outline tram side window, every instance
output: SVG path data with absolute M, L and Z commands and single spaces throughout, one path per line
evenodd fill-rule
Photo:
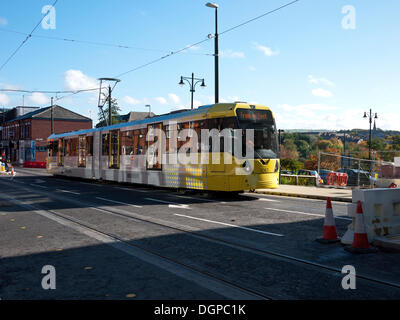
M 64 141 L 66 141 L 66 151 L 65 156 L 71 156 L 71 141 L 72 140 L 68 139 Z
M 57 156 L 58 152 L 58 141 L 53 141 L 52 144 L 52 156 L 55 157 Z
M 78 138 L 72 138 L 74 139 L 70 139 L 70 156 L 78 156 Z
M 225 129 L 229 128 L 233 129 L 237 128 L 236 121 L 234 117 L 229 117 L 227 118 L 220 118 L 208 119 L 206 125 L 208 130 L 216 129 L 220 132 Z M 224 138 L 220 136 L 220 152 L 224 152 Z M 210 152 L 211 150 L 212 152 L 212 139 L 210 136 L 209 141 Z
M 187 123 L 181 123 L 177 125 L 178 133 L 178 138 L 177 145 L 178 151 L 188 140 L 189 142 L 190 137 L 186 136 L 186 140 L 181 140 L 181 136 L 183 139 L 182 131 L 186 129 L 189 129 L 189 122 L 185 122 Z
M 140 155 L 145 153 L 146 137 L 146 129 L 140 129 L 139 134 L 137 147 L 137 151 L 136 154 Z
M 86 155 L 88 156 L 92 156 L 93 154 L 93 136 L 87 136 L 86 139 Z
M 121 154 L 124 155 L 133 155 L 134 153 L 134 135 L 132 130 L 128 131 L 125 131 L 121 132 L 121 143 L 120 141 L 121 147 Z
M 102 137 L 102 155 L 104 156 L 108 156 L 109 154 L 109 135 L 107 134 L 103 134 Z
M 58 141 L 51 141 L 49 145 L 49 155 L 50 157 L 54 157 L 57 156 L 58 150 Z

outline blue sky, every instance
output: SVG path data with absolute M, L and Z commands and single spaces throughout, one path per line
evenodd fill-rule
M 340 129 L 369 126 L 361 114 L 371 108 L 378 113 L 377 127 L 400 130 L 400 67 L 398 34 L 400 30 L 400 2 L 395 0 L 374 1 L 370 0 L 301 0 L 293 5 L 220 36 L 220 100 L 254 102 L 270 106 L 276 115 L 278 128 Z M 126 49 L 54 40 L 32 37 L 0 72 L 0 88 L 15 88 L 31 90 L 74 90 L 97 86 L 98 77 L 113 77 L 164 55 L 206 38 L 208 34 L 214 32 L 214 10 L 203 5 L 208 1 L 161 0 L 147 1 L 59 0 L 56 6 L 56 28 L 45 30 L 40 26 L 33 35 L 38 35 L 117 44 L 147 49 Z M 193 71 L 196 77 L 205 78 L 207 88 L 195 90 L 195 105 L 212 103 L 214 98 L 214 84 L 213 39 L 183 53 L 177 54 L 140 70 L 124 75 L 113 93 L 124 113 L 131 111 L 147 111 L 146 104 L 151 104 L 153 112 L 159 114 L 180 108 L 190 107 L 190 94 L 188 86 L 177 86 L 181 75 L 189 77 Z M 21 42 L 25 36 L 5 31 L 30 32 L 42 16 L 41 10 L 44 5 L 52 4 L 54 0 L 2 0 L 0 7 L 0 65 L 4 62 Z M 219 0 L 219 28 L 220 32 L 291 1 L 289 0 Z M 84 93 L 58 101 L 59 104 L 97 120 L 97 93 Z M 0 96 L 0 106 L 22 105 L 21 94 L 2 92 Z M 47 106 L 50 95 L 25 94 L 25 105 Z M 343 29 L 342 20 L 348 15 L 341 8 L 350 4 L 355 10 L 355 29 Z

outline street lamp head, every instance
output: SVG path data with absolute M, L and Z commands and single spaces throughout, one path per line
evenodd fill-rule
M 364 114 L 363 118 L 367 118 L 367 113 L 365 111 Z
M 205 88 L 206 87 L 204 79 L 203 78 L 201 85 L 199 85 L 203 88 Z
M 207 2 L 209 3 L 206 3 L 207 8 L 208 7 L 217 9 L 219 7 L 218 4 L 214 3 Z
M 377 113 L 375 113 L 374 119 L 378 119 Z
M 179 85 L 182 86 L 184 85 L 183 78 L 181 75 L 181 81 L 180 79 Z

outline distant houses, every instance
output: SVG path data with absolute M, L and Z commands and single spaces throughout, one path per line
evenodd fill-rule
M 58 105 L 43 108 L 19 106 L 0 113 L 0 122 L 2 125 L 0 128 L 0 149 L 1 155 L 12 162 L 17 162 L 22 164 L 25 161 L 35 161 L 42 162 L 46 161 L 47 153 L 47 138 L 53 133 L 61 133 L 83 129 L 88 129 L 92 128 L 92 120 L 89 118 L 74 112 Z

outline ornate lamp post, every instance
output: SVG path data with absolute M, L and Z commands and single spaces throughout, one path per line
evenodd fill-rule
M 181 76 L 181 81 L 180 79 L 179 85 L 183 86 L 185 81 L 189 84 L 190 88 L 191 96 L 191 109 L 193 109 L 193 97 L 195 90 L 196 85 L 201 82 L 200 88 L 201 86 L 202 88 L 206 87 L 204 80 L 204 79 L 195 78 L 194 75 L 194 73 L 193 72 L 191 77 L 185 77 Z

